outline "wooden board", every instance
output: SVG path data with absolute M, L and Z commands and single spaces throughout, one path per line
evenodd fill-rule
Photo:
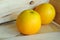
M 55 7 L 56 11 L 56 16 L 54 21 L 58 23 L 59 25 L 60 23 L 60 0 L 50 0 L 50 3 Z
M 24 36 L 22 35 L 18 32 L 16 25 L 16 22 L 11 22 L 9 23 L 8 23 L 0 25 L 0 38 L 6 38 L 18 36 Z M 51 23 L 47 25 L 42 25 L 41 29 L 37 34 L 47 33 L 56 32 L 60 32 L 60 24 L 59 26 L 55 25 L 57 24 Z

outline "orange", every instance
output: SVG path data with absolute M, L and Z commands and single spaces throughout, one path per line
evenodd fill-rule
M 55 16 L 55 10 L 53 6 L 49 3 L 44 3 L 38 6 L 34 9 L 36 11 L 40 14 L 41 18 L 42 25 L 43 24 L 48 24 L 52 22 Z
M 40 30 L 41 26 L 41 19 L 39 13 L 35 12 L 37 11 L 30 10 L 26 10 L 24 11 L 18 16 L 16 21 L 17 27 L 20 33 L 21 32 L 23 34 L 27 34 L 27 35 L 31 34 L 35 34 L 36 33 Z

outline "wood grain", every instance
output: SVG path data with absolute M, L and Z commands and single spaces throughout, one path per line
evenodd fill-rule
M 56 16 L 54 21 L 58 23 L 59 25 L 60 23 L 60 0 L 50 0 L 50 3 L 55 7 L 56 11 Z

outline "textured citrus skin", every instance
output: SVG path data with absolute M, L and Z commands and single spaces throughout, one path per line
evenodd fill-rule
M 42 25 L 43 24 L 48 24 L 52 22 L 55 16 L 55 11 L 54 7 L 50 4 L 49 3 L 46 3 L 42 4 L 38 6 L 34 9 L 36 11 L 40 14 L 41 18 Z
M 38 32 L 40 30 L 41 26 L 41 19 L 39 13 L 36 12 L 32 10 L 26 10 L 24 11 L 18 16 L 16 21 L 17 27 L 20 33 L 21 32 L 23 34 L 28 34 L 26 35 L 30 34 L 34 34 Z

